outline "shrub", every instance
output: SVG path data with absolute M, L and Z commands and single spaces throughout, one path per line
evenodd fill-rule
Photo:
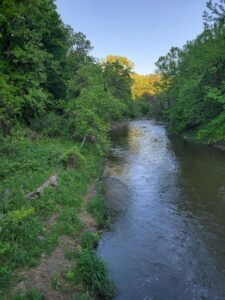
M 22 293 L 18 291 L 13 297 L 12 295 L 12 300 L 44 300 L 44 296 L 39 293 L 36 289 L 33 288 L 29 290 L 25 293 Z
M 62 155 L 60 160 L 63 165 L 65 169 L 78 167 L 82 165 L 85 165 L 85 159 L 84 157 L 76 147 L 74 147 L 68 150 Z

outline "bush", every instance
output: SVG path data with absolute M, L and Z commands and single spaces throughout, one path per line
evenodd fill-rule
M 88 300 L 92 299 L 89 293 L 87 292 L 85 293 L 81 293 L 74 295 L 73 296 L 71 300 Z
M 36 289 L 31 289 L 25 293 L 17 292 L 13 297 L 12 295 L 12 300 L 44 300 L 43 294 L 42 296 Z
M 47 114 L 46 114 L 39 118 L 35 120 L 33 120 L 31 128 L 33 130 L 44 135 L 44 136 L 53 137 L 67 136 L 69 135 L 69 131 L 68 127 L 69 125 L 69 121 L 64 117 L 55 113 L 51 112 Z
M 63 165 L 65 169 L 78 167 L 82 165 L 84 166 L 85 164 L 85 159 L 84 157 L 76 147 L 74 147 L 68 150 L 62 155 L 60 160 Z
M 202 140 L 209 144 L 211 144 L 219 142 L 224 142 L 225 140 L 225 112 L 222 112 L 219 116 L 215 118 L 205 126 L 198 132 L 198 137 Z

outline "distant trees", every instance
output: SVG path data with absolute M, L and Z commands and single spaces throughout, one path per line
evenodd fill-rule
M 216 3 L 209 1 L 207 5 L 207 10 L 204 15 L 205 26 L 203 32 L 192 41 L 187 42 L 182 49 L 176 48 L 172 48 L 166 56 L 160 57 L 156 64 L 162 79 L 160 83 L 161 87 L 161 102 L 164 115 L 169 121 L 171 131 L 179 133 L 189 129 L 197 129 L 199 137 L 209 143 L 212 143 L 225 140 L 225 44 L 225 1 L 221 0 Z
M 134 99 L 138 99 L 144 96 L 152 96 L 156 95 L 157 91 L 157 84 L 160 80 L 160 75 L 156 74 L 142 75 L 136 74 L 138 73 L 133 73 L 131 76 L 132 80 L 133 78 L 132 90 L 132 94 L 134 98 Z
M 108 55 L 104 60 L 103 58 L 103 62 L 106 63 L 112 64 L 116 62 L 120 64 L 123 68 L 130 71 L 131 72 L 133 71 L 134 67 L 134 63 L 127 58 L 122 56 L 114 55 Z
M 73 136 L 82 138 L 86 135 L 94 136 L 98 147 L 103 147 L 107 146 L 108 139 L 106 134 L 109 129 L 109 126 L 113 121 L 120 120 L 122 114 L 126 109 L 126 105 L 112 95 L 109 90 L 105 89 L 105 84 L 101 68 L 98 64 L 88 63 L 82 66 L 77 73 L 74 79 L 75 91 L 79 89 L 79 94 L 75 94 L 75 97 L 70 97 L 66 105 L 65 109 L 71 119 L 71 123 L 73 130 Z

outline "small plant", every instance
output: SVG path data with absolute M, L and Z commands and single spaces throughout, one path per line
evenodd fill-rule
M 90 250 L 96 247 L 98 242 L 99 237 L 98 233 L 95 233 L 88 231 L 84 233 L 81 238 L 81 247 L 84 249 L 88 249 Z
M 44 300 L 43 294 L 42 296 L 36 289 L 33 288 L 24 293 L 20 292 L 19 291 L 14 294 L 11 299 L 14 300 Z
M 65 169 L 72 168 L 76 168 L 82 165 L 85 165 L 85 159 L 84 157 L 76 147 L 73 147 L 73 148 L 66 151 L 61 157 L 61 161 Z
M 96 195 L 88 204 L 88 210 L 93 216 L 97 223 L 100 228 L 104 227 L 108 222 L 109 217 L 106 205 L 104 199 L 100 196 Z
M 80 250 L 78 256 L 76 265 L 74 269 L 74 273 L 75 279 L 78 283 L 82 283 L 87 288 L 90 293 L 96 297 L 99 297 L 103 299 L 111 299 L 114 289 L 111 281 L 109 280 L 107 270 L 105 265 L 96 255 L 93 250 L 86 249 Z
M 72 207 L 68 207 L 63 211 L 62 212 L 59 219 L 58 228 L 59 232 L 63 234 L 74 237 L 75 236 L 78 234 L 82 227 L 82 225 L 78 216 L 78 211 L 77 209 Z
M 11 277 L 12 271 L 8 266 L 4 266 L 0 268 L 0 285 L 1 287 L 5 287 L 9 284 Z

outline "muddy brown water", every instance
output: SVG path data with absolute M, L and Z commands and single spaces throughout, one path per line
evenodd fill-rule
M 210 299 L 225 299 L 225 152 L 220 150 L 188 142 L 181 138 L 168 137 L 164 125 L 152 121 L 143 120 L 130 122 L 124 129 L 117 131 L 112 135 L 113 145 L 105 173 L 105 183 L 107 200 L 112 218 L 111 225 L 101 238 L 97 252 L 109 268 L 110 275 L 118 288 L 114 299 L 127 300 L 169 299 L 173 300 Z

